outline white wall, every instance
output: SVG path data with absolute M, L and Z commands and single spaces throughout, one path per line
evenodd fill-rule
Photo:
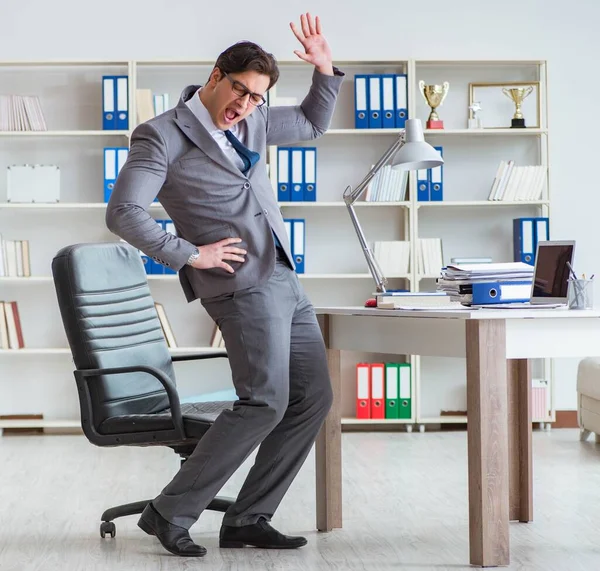
M 597 256 L 599 197 L 584 165 L 590 164 L 594 170 L 598 164 L 596 134 L 600 80 L 597 56 L 600 51 L 600 40 L 596 25 L 600 15 L 600 3 L 596 0 L 572 0 L 566 3 L 555 0 L 513 0 L 478 2 L 462 0 L 430 0 L 425 2 L 348 0 L 299 2 L 287 0 L 210 2 L 173 0 L 105 0 L 93 3 L 70 0 L 1 0 L 0 5 L 0 58 L 4 60 L 88 59 L 215 58 L 221 50 L 239 39 L 253 39 L 281 59 L 291 59 L 298 45 L 287 24 L 309 9 L 320 15 L 336 59 L 428 58 L 453 59 L 546 59 L 549 63 L 549 109 L 551 134 L 550 177 L 553 199 L 551 230 L 552 239 L 574 238 L 578 241 L 576 264 L 580 272 L 600 274 Z M 575 408 L 575 362 L 557 362 L 557 409 Z

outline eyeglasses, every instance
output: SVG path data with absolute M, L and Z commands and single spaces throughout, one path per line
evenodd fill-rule
M 261 95 L 257 93 L 252 92 L 242 83 L 238 81 L 233 79 L 226 73 L 222 72 L 224 76 L 228 79 L 231 84 L 232 91 L 239 97 L 244 97 L 249 94 L 249 101 L 253 106 L 259 107 L 265 104 L 266 102 L 265 98 Z

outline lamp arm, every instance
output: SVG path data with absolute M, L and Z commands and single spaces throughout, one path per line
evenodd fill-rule
M 376 292 L 386 293 L 387 280 L 384 276 L 372 252 L 369 247 L 355 212 L 353 204 L 347 201 L 346 205 L 352 222 L 357 235 L 371 274 L 376 284 Z
M 344 193 L 343 198 L 347 205 L 355 203 L 360 197 L 366 189 L 369 183 L 377 173 L 404 144 L 404 130 L 397 139 L 393 143 L 379 160 L 372 168 L 354 190 L 349 186 Z
M 387 280 L 368 245 L 354 209 L 354 204 L 362 195 L 366 189 L 369 183 L 379 171 L 405 143 L 405 131 L 402 131 L 400 135 L 387 150 L 353 191 L 350 185 L 345 190 L 343 196 L 346 205 L 354 228 L 357 235 L 371 274 L 376 284 L 376 288 L 377 292 L 386 293 Z

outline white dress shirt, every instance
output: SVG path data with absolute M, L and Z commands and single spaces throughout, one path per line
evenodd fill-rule
M 217 143 L 227 157 L 232 161 L 235 166 L 241 170 L 244 168 L 244 163 L 240 156 L 226 137 L 224 132 L 215 126 L 210 114 L 201 100 L 199 95 L 201 88 L 185 103 L 191 111 Z M 245 134 L 245 130 L 242 125 L 238 123 L 230 129 L 231 133 L 244 144 Z

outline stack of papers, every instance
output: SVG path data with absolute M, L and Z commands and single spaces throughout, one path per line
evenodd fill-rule
M 465 307 L 453 300 L 444 292 L 390 292 L 383 294 L 377 294 L 377 307 L 381 309 L 431 310 L 450 309 L 466 309 Z
M 449 265 L 443 269 L 437 284 L 438 291 L 446 293 L 452 300 L 467 304 L 472 303 L 472 283 L 503 282 L 514 282 L 533 281 L 534 266 L 520 262 L 511 262 L 509 263 L 496 263 Z

